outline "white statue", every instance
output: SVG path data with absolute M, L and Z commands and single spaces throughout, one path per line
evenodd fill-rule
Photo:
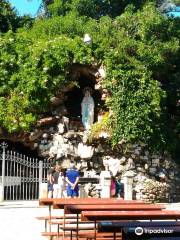
M 82 121 L 83 125 L 85 129 L 85 130 L 89 130 L 94 121 L 94 101 L 91 95 L 91 88 L 88 88 L 88 87 L 84 89 L 84 97 L 81 103 L 81 107 Z

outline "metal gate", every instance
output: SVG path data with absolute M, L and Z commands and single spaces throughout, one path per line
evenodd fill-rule
M 46 182 L 47 172 L 50 166 L 50 162 L 46 160 L 40 161 L 39 159 L 33 158 L 20 154 L 16 152 L 7 150 L 7 145 L 4 141 L 0 146 L 1 147 L 0 158 L 0 201 L 9 200 L 37 200 L 39 197 L 41 183 Z

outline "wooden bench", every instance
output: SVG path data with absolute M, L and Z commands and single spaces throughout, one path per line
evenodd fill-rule
M 76 232 L 77 236 L 78 239 L 79 237 L 79 232 L 85 229 L 84 226 L 80 226 L 79 224 L 79 220 L 78 216 L 82 211 L 87 210 L 97 210 L 95 211 L 104 210 L 108 211 L 121 210 L 134 210 L 134 211 L 138 210 L 142 210 L 142 209 L 147 211 L 154 210 L 160 210 L 164 208 L 164 206 L 160 205 L 148 204 L 141 201 L 135 201 L 137 200 L 130 201 L 126 201 L 121 199 L 107 198 L 100 199 L 90 198 L 85 198 L 81 199 L 46 199 L 40 200 L 41 207 L 43 205 L 48 206 L 52 206 L 53 204 L 53 208 L 58 209 L 64 209 L 64 221 L 51 221 L 51 216 L 49 222 L 52 226 L 52 224 L 57 224 L 57 234 L 61 230 L 65 231 L 64 232 L 68 231 L 72 232 Z M 68 227 L 67 224 L 67 215 L 71 213 L 75 213 L 77 217 L 76 216 L 77 221 L 75 225 L 71 222 L 73 224 L 68 224 Z M 95 227 L 94 227 L 95 230 L 97 228 Z M 89 228 L 93 229 L 93 227 Z M 85 221 L 88 222 L 90 221 Z M 72 234 L 71 237 L 72 239 Z
M 110 205 L 112 204 L 94 205 L 87 204 L 85 205 L 66 205 L 64 211 L 65 214 L 79 214 L 83 211 L 103 211 L 112 211 L 116 210 L 121 211 L 126 210 L 126 211 L 130 210 L 132 211 L 143 210 L 147 211 L 156 210 L 160 210 L 165 209 L 165 206 L 161 204 L 162 205 L 148 204 L 128 204 L 130 205 L 124 204 L 119 204 Z
M 97 220 L 101 221 L 102 220 L 156 220 L 175 219 L 175 220 L 180 219 L 180 211 L 167 210 L 155 211 L 142 211 L 138 210 L 140 211 L 98 211 L 98 213 L 97 215 L 97 211 L 83 211 L 81 214 L 81 220 L 84 221 L 93 221 Z
M 67 214 L 73 213 L 77 215 L 77 224 L 76 228 L 77 232 L 83 229 L 79 229 L 79 221 L 78 214 L 85 210 L 97 210 L 95 211 L 104 210 L 112 211 L 117 210 L 148 210 L 160 210 L 164 208 L 164 206 L 160 205 L 158 205 L 148 204 L 141 201 L 135 201 L 137 200 L 130 201 L 126 201 L 121 199 L 107 198 L 98 199 L 92 198 L 84 198 L 82 199 L 40 199 L 40 201 L 39 202 L 41 206 L 50 206 L 57 209 L 64 209 L 64 225 L 61 220 L 61 222 L 56 221 L 51 223 L 52 216 L 51 215 L 51 210 L 49 213 L 49 218 L 46 219 L 48 219 L 50 224 L 57 224 L 57 227 L 66 230 L 66 224 Z M 47 220 L 45 226 L 47 231 Z M 74 228 L 72 225 L 72 230 L 74 230 Z
M 147 204 L 142 201 L 132 200 L 125 200 L 114 198 L 85 198 L 65 199 L 61 198 L 63 199 L 54 199 L 53 203 L 53 208 L 56 209 L 64 209 L 65 206 L 70 205 L 109 205 L 107 204 L 113 205 L 117 205 L 124 204 L 122 205 L 137 204 Z M 48 203 L 48 200 L 46 199 L 42 199 L 41 201 L 42 205 L 45 200 L 45 202 L 47 201 Z
M 99 222 L 98 225 L 98 232 L 113 232 L 114 234 L 114 239 L 116 239 L 116 233 L 118 232 L 122 232 L 123 238 L 126 239 L 134 239 L 139 236 L 135 233 L 139 227 L 140 232 L 139 233 L 142 239 L 145 239 L 151 236 L 152 237 L 179 237 L 180 240 L 180 221 L 153 221 L 149 222 L 132 221 L 120 221 L 114 222 L 110 221 L 106 222 L 107 221 L 103 222 Z M 159 230 L 158 231 L 158 232 L 155 231 Z
M 40 216 L 36 217 L 36 219 L 41 220 L 43 220 L 45 223 L 45 231 L 47 231 L 47 228 L 48 224 L 46 223 L 51 223 L 52 220 L 61 220 L 63 223 L 64 219 L 64 213 L 63 215 L 49 216 Z M 77 221 L 77 215 L 75 214 L 66 214 L 66 220 L 70 222 L 71 221 Z
M 108 220 L 113 221 L 111 220 L 116 220 L 121 221 L 126 220 L 130 221 L 135 220 L 150 220 L 148 221 L 157 220 L 175 220 L 180 219 L 180 211 L 161 210 L 151 211 L 144 211 L 138 210 L 140 211 L 98 211 L 98 213 L 97 215 L 97 211 L 84 211 L 81 213 L 81 217 L 82 221 L 89 221 L 87 220 L 94 221 L 96 226 L 97 221 Z M 95 237 L 94 237 L 96 240 L 96 230 L 95 233 Z M 122 238 L 123 240 L 123 236 L 122 234 Z
M 56 232 L 42 232 L 41 235 L 50 239 L 58 240 L 58 239 L 60 240 L 68 238 L 68 240 L 71 239 L 77 239 L 77 237 L 76 232 L 70 231 L 64 234 L 63 232 L 59 232 L 59 234 Z M 114 234 L 111 232 L 96 232 L 96 239 L 99 240 L 113 240 L 114 238 Z M 94 235 L 94 230 L 87 230 L 85 231 L 83 230 L 79 232 L 78 237 L 78 238 L 82 239 L 94 239 L 95 233 Z M 115 235 L 117 240 L 121 240 L 122 239 L 122 235 L 123 234 L 119 233 Z
M 43 199 L 40 199 L 39 201 L 39 205 L 42 206 L 48 206 L 49 208 L 49 217 L 45 219 L 45 231 L 47 231 L 47 221 L 50 220 L 50 222 L 52 217 L 51 210 L 52 206 L 56 209 L 65 209 L 65 206 L 69 205 L 75 205 L 79 204 L 84 205 L 89 204 L 94 205 L 111 204 L 117 205 L 124 204 L 122 205 L 137 204 L 145 204 L 141 201 L 135 201 L 137 200 L 130 201 L 126 201 L 121 199 L 105 198 L 98 199 L 92 198 L 86 198 L 78 199 L 80 198 L 74 199 L 68 199 L 64 198 L 58 199 L 47 198 Z M 65 216 L 64 214 L 64 218 L 68 218 Z M 77 217 L 78 219 L 78 216 Z M 64 223 L 65 225 L 65 222 Z
M 59 236 L 59 233 L 63 231 L 64 233 L 69 232 L 71 233 L 71 239 L 72 237 L 72 233 L 75 232 L 77 236 L 77 223 L 75 222 L 66 222 L 65 226 L 63 221 L 62 223 L 56 222 L 51 222 L 51 224 L 57 224 L 57 233 Z M 80 222 L 78 228 L 78 233 L 82 230 L 94 230 L 94 223 L 86 222 Z
M 93 210 L 96 211 L 96 215 L 98 215 L 99 211 L 103 210 L 108 211 L 112 211 L 116 210 L 120 211 L 124 210 L 129 211 L 135 210 L 133 211 L 142 210 L 150 211 L 153 210 L 157 210 L 157 211 L 161 210 L 165 208 L 164 205 L 146 204 L 112 204 L 114 205 L 109 204 L 99 205 L 100 204 L 94 205 L 96 204 L 91 205 L 87 204 L 82 205 L 76 204 L 78 205 L 73 204 L 75 205 L 66 205 L 64 211 L 65 215 L 67 213 L 72 213 L 77 214 L 77 217 L 82 211 L 86 210 L 91 211 Z M 79 228 L 79 224 L 77 220 L 76 228 L 77 234 L 78 235 L 79 230 L 82 230 L 80 226 Z M 96 223 L 94 226 L 95 230 L 96 228 Z M 74 230 L 74 227 L 71 229 Z
M 143 202 L 141 201 L 134 200 L 130 201 L 126 201 L 121 199 L 103 198 L 82 198 L 70 199 L 64 198 L 58 199 L 54 198 L 43 198 L 39 199 L 39 206 L 49 207 L 49 216 L 45 217 L 39 217 L 36 219 L 44 220 L 45 222 L 45 231 L 47 231 L 47 223 L 52 217 L 52 207 L 56 209 L 64 209 L 66 205 L 71 204 L 69 205 L 76 204 L 82 204 L 80 205 L 87 204 L 93 204 L 97 205 L 106 204 L 143 204 Z

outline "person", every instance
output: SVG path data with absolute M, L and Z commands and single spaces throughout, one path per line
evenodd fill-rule
M 82 121 L 83 125 L 85 129 L 85 130 L 89 130 L 94 121 L 94 101 L 91 95 L 91 88 L 87 87 L 84 90 L 84 95 L 83 99 L 81 103 L 81 107 Z
M 79 196 L 79 189 L 78 185 L 79 177 L 79 172 L 75 169 L 75 165 L 73 161 L 70 162 L 70 167 L 66 172 L 66 179 L 65 177 L 67 184 L 67 197 L 73 197 L 75 198 Z
M 121 181 L 120 178 L 117 177 L 116 182 L 116 194 L 115 194 L 117 198 L 124 198 L 124 185 Z
M 61 198 L 63 197 L 64 183 L 65 181 L 63 172 L 61 171 L 61 167 L 58 165 L 56 165 L 55 171 L 53 175 L 53 183 L 54 181 L 53 188 L 53 198 Z
M 48 191 L 48 198 L 52 198 L 53 196 L 53 175 L 55 171 L 55 167 L 53 164 L 48 171 L 47 176 Z
M 111 180 L 110 191 L 110 195 L 111 197 L 115 197 L 116 195 L 116 178 L 113 176 L 111 176 Z

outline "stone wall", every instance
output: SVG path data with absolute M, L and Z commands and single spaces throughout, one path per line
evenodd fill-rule
M 111 147 L 103 137 L 95 140 L 90 144 L 87 139 L 87 133 L 83 131 L 83 128 L 80 121 L 72 121 L 66 117 L 61 117 L 56 124 L 53 121 L 53 126 L 40 128 L 36 129 L 30 136 L 37 136 L 34 140 L 34 144 L 33 148 L 36 148 L 41 156 L 55 160 L 60 163 L 62 167 L 67 168 L 70 159 L 75 159 L 78 168 L 84 177 L 95 177 L 99 175 L 104 165 L 108 165 L 113 176 L 117 176 L 123 180 L 124 176 L 128 173 L 132 176 L 133 180 L 134 198 L 152 202 L 159 202 L 180 201 L 180 169 L 179 167 L 168 154 L 153 154 L 148 151 L 146 145 L 127 145 L 125 144 L 118 148 L 112 151 Z M 87 184 L 85 187 L 86 191 L 90 196 L 97 197 L 99 196 L 99 191 L 94 184 Z M 122 151 L 127 148 L 126 152 Z

